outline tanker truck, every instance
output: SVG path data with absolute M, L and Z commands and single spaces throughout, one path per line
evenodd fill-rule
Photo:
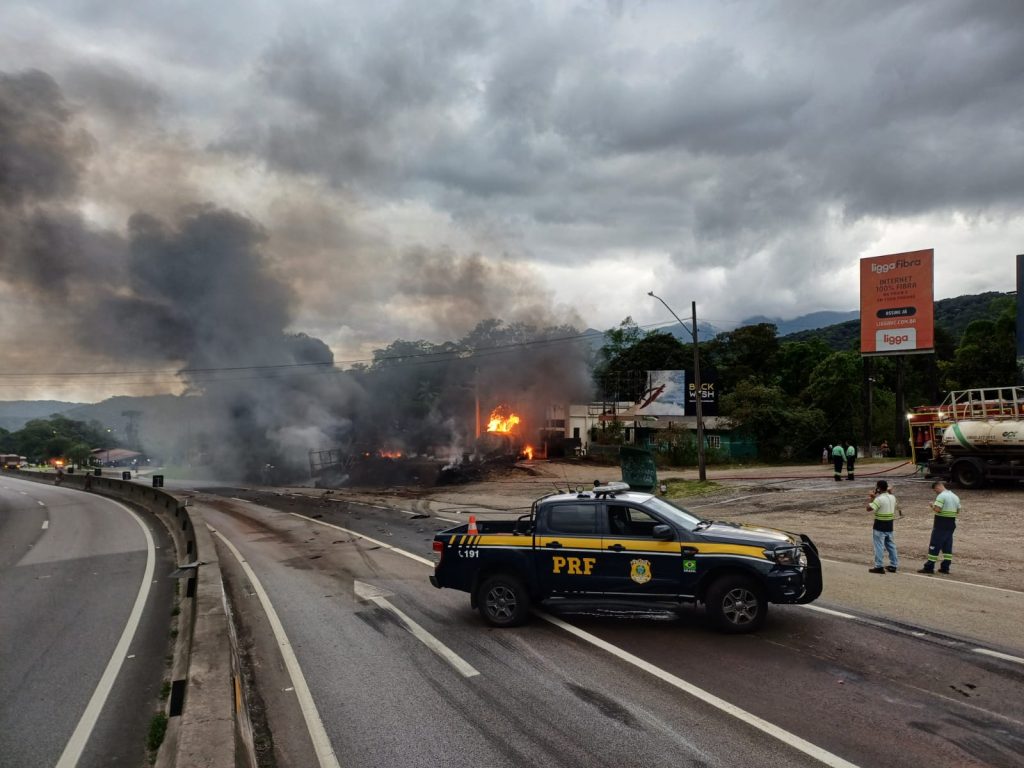
M 990 480 L 1024 480 L 1024 387 L 1003 387 L 975 389 L 952 392 L 937 410 L 938 421 L 944 425 L 927 466 L 930 475 L 946 480 L 951 480 L 964 489 L 978 488 Z

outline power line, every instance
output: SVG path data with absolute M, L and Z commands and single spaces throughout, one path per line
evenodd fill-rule
M 369 373 L 404 365 L 477 359 L 513 352 L 519 349 L 567 343 L 605 337 L 604 330 L 558 337 L 535 339 L 472 349 L 459 348 L 427 351 L 416 353 L 385 355 L 380 357 L 316 362 L 172 369 L 148 369 L 113 371 L 0 372 L 0 379 L 14 380 L 18 383 L 0 383 L 0 387 L 24 387 L 29 379 L 46 380 L 57 378 L 87 378 L 146 377 L 122 382 L 128 384 L 180 383 L 180 376 L 198 377 L 220 373 L 293 371 L 298 369 L 321 368 L 323 373 L 356 373 L 339 366 L 361 364 L 378 364 L 390 361 L 398 361 L 386 368 L 360 372 Z M 271 378 L 264 375 L 231 379 L 199 378 L 204 382 L 209 382 Z M 640 329 L 652 329 L 676 324 L 671 322 L 661 322 L 636 327 Z

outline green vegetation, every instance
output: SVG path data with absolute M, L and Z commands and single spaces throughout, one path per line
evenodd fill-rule
M 151 753 L 155 753 L 161 745 L 165 736 L 167 727 L 168 719 L 165 713 L 160 712 L 153 715 L 151 719 L 147 736 L 147 747 Z
M 117 445 L 103 425 L 95 421 L 86 422 L 72 420 L 60 415 L 55 415 L 47 419 L 35 419 L 27 422 L 23 428 L 12 433 L 0 428 L 0 453 L 14 453 L 26 457 L 31 463 L 41 463 L 53 458 L 66 458 L 77 464 L 84 464 L 89 461 L 91 449 L 98 447 L 113 447 Z
M 714 492 L 722 488 L 721 484 L 713 481 L 671 479 L 666 481 L 665 480 L 666 490 L 665 496 L 672 499 L 693 497 L 706 495 Z
M 774 324 L 765 323 L 741 327 L 701 343 L 701 366 L 706 378 L 717 379 L 720 414 L 735 423 L 735 435 L 754 439 L 762 462 L 817 459 L 826 445 L 847 440 L 859 444 L 863 441 L 864 389 L 867 376 L 872 379 L 871 441 L 897 446 L 905 443 L 906 434 L 897 434 L 896 365 L 894 357 L 862 358 L 858 352 L 859 324 L 855 321 L 778 338 Z M 990 293 L 936 302 L 936 354 L 904 356 L 903 370 L 905 406 L 937 405 L 949 390 L 1013 384 L 1016 380 L 1015 299 L 1004 294 Z M 593 373 L 599 396 L 605 400 L 637 401 L 646 389 L 647 370 L 681 369 L 692 375 L 692 346 L 665 332 L 642 332 L 628 316 L 617 328 L 608 330 Z M 679 444 L 668 448 L 672 463 L 690 465 L 696 461 L 691 439 L 675 438 Z M 666 454 L 666 446 L 658 446 L 658 454 Z

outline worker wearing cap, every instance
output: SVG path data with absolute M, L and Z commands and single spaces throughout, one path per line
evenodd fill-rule
M 937 496 L 931 505 L 935 514 L 927 558 L 919 573 L 933 574 L 941 551 L 942 562 L 939 568 L 940 573 L 949 574 L 952 560 L 952 547 L 957 518 L 962 508 L 960 500 L 953 492 L 946 489 L 943 482 L 937 481 L 931 485 Z
M 837 482 L 842 480 L 842 471 L 845 458 L 845 452 L 843 446 L 837 442 L 832 450 L 832 457 L 834 468 L 834 478 Z
M 874 567 L 869 569 L 869 573 L 883 574 L 887 571 L 895 574 L 898 570 L 898 555 L 894 539 L 894 523 L 898 508 L 898 504 L 896 498 L 890 491 L 886 480 L 878 480 L 875 489 L 869 496 L 869 503 L 866 509 L 874 513 L 873 535 L 874 557 Z M 889 566 L 883 567 L 884 553 L 888 552 Z
M 847 480 L 854 480 L 854 468 L 857 455 L 857 451 L 856 447 L 848 442 L 844 442 L 845 447 L 846 445 L 845 455 L 847 470 Z

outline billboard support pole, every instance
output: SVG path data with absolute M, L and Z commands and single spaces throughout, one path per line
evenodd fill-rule
M 862 436 L 864 448 L 862 455 L 869 458 L 871 454 L 872 436 L 873 385 L 873 358 L 869 356 L 862 357 L 863 365 L 863 413 Z
M 906 409 L 904 387 L 904 364 L 905 356 L 899 355 L 895 357 L 896 369 L 895 402 L 895 419 L 896 439 L 894 447 L 894 456 L 907 456 L 906 449 L 907 437 L 906 422 Z
M 1016 350 L 1016 357 L 1018 376 L 1018 383 L 1024 385 L 1024 253 L 1016 256 L 1017 278 L 1017 295 L 1016 338 L 1017 345 Z

